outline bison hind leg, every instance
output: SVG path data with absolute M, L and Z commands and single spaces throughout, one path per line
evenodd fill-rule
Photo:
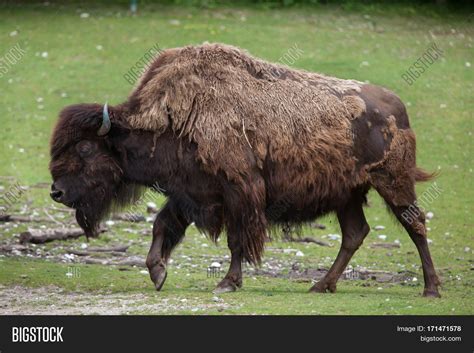
M 432 176 L 416 168 L 412 168 L 412 173 L 401 172 L 395 177 L 394 172 L 379 170 L 371 176 L 372 184 L 377 191 L 383 198 L 397 219 L 405 229 L 417 248 L 421 259 L 425 285 L 423 296 L 428 297 L 440 297 L 438 290 L 440 283 L 436 273 L 430 253 L 427 240 L 427 233 L 425 225 L 425 216 L 422 210 L 418 207 L 415 189 L 415 181 L 422 181 L 429 180 Z

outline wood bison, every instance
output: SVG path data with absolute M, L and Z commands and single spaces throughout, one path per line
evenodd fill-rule
M 156 289 L 161 290 L 167 274 L 166 266 L 172 250 L 182 239 L 189 224 L 193 223 L 215 240 L 225 228 L 231 256 L 230 270 L 216 288 L 217 292 L 233 291 L 242 285 L 241 263 L 245 260 L 253 264 L 260 264 L 268 229 L 281 223 L 299 225 L 333 211 L 337 214 L 342 233 L 342 245 L 335 261 L 326 276 L 310 289 L 314 292 L 335 292 L 337 280 L 369 231 L 363 210 L 367 193 L 372 186 L 383 198 L 416 245 L 421 258 L 425 283 L 424 296 L 438 296 L 439 283 L 428 248 L 424 214 L 416 211 L 415 181 L 427 181 L 432 177 L 415 166 L 415 136 L 410 127 L 405 107 L 396 95 L 384 88 L 351 80 L 338 79 L 269 63 L 252 57 L 240 49 L 220 44 L 206 44 L 166 50 L 158 55 L 126 102 L 110 107 L 94 104 L 80 104 L 67 107 L 62 111 L 52 136 L 50 169 L 53 179 L 51 198 L 76 210 L 76 219 L 88 237 L 96 236 L 99 222 L 113 207 L 125 205 L 139 198 L 141 188 L 159 184 L 167 200 L 154 222 L 153 239 L 146 262 Z

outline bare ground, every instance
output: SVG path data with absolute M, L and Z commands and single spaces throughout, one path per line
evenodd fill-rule
M 232 307 L 219 298 L 216 302 L 205 303 L 181 298 L 159 298 L 145 294 L 117 293 L 98 294 L 94 293 L 67 292 L 57 287 L 51 286 L 36 288 L 17 286 L 10 287 L 0 286 L 0 315 L 123 315 L 137 313 L 144 313 L 165 314 L 178 311 L 189 312 L 208 312 L 213 309 L 220 311 Z

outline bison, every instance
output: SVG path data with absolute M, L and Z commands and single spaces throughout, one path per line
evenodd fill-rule
M 165 50 L 158 55 L 144 74 L 126 102 L 113 106 L 94 104 L 78 104 L 63 108 L 52 135 L 50 171 L 53 179 L 51 198 L 75 209 L 77 221 L 89 238 L 97 235 L 99 222 L 112 209 L 126 205 L 140 197 L 142 189 L 156 184 L 168 199 L 154 221 L 152 244 L 145 262 L 157 291 L 161 289 L 167 276 L 167 263 L 173 249 L 183 238 L 187 227 L 193 223 L 215 241 L 225 229 L 231 256 L 230 269 L 216 288 L 217 292 L 233 291 L 242 286 L 242 261 L 260 264 L 268 231 L 281 224 L 300 225 L 332 212 L 336 214 L 341 227 L 342 243 L 337 258 L 325 277 L 311 288 L 312 293 L 335 292 L 337 281 L 370 230 L 363 209 L 369 189 L 375 188 L 414 242 L 421 258 L 425 284 L 423 296 L 439 297 L 439 283 L 428 248 L 424 214 L 416 205 L 415 182 L 429 180 L 432 176 L 416 166 L 415 151 L 415 136 L 410 126 L 405 106 L 395 94 L 385 88 L 352 80 L 344 80 L 273 64 L 254 58 L 241 49 L 221 44 L 206 44 Z

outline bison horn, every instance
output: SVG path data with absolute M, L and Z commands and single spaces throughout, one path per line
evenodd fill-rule
M 109 114 L 108 109 L 108 105 L 107 102 L 104 106 L 103 111 L 102 123 L 97 133 L 100 136 L 106 135 L 109 132 L 111 127 L 111 123 Z

